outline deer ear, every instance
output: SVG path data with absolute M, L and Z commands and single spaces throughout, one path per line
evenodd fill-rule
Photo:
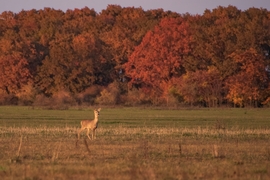
M 100 111 L 102 109 L 100 108 L 97 110 Z

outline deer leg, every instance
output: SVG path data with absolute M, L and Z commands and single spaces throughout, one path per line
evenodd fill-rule
M 95 138 L 96 134 L 95 129 L 93 129 L 92 136 L 93 141 L 96 137 Z
M 87 131 L 87 135 L 90 140 L 89 132 L 90 134 L 90 129 L 88 127 Z

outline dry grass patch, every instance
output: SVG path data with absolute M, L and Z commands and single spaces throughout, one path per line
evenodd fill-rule
M 208 128 L 169 128 L 151 127 L 130 128 L 119 126 L 117 127 L 99 128 L 97 134 L 97 140 L 93 141 L 88 140 L 84 134 L 76 146 L 76 135 L 78 128 L 68 127 L 61 128 L 55 127 L 38 127 L 34 128 L 24 127 L 8 127 L 0 129 L 0 146 L 1 150 L 0 161 L 0 173 L 4 179 L 73 179 L 77 178 L 84 179 L 157 179 L 247 179 L 270 178 L 270 172 L 269 165 L 270 159 L 270 153 L 269 130 L 265 129 L 256 129 L 236 130 L 232 129 L 220 130 Z
M 173 110 L 128 108 L 104 109 L 100 116 L 100 122 L 97 132 L 97 139 L 93 141 L 88 140 L 85 130 L 81 135 L 81 139 L 77 141 L 77 132 L 79 128 L 79 123 L 82 119 L 94 117 L 92 109 L 51 110 L 34 109 L 26 107 L 0 107 L 0 179 L 253 179 L 270 179 L 270 136 L 269 123 L 270 111 L 265 109 L 225 109 Z

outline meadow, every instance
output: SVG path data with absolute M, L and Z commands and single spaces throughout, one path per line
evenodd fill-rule
M 80 120 L 93 118 L 93 108 L 74 108 L 67 110 L 47 110 L 39 108 L 12 106 L 0 106 L 0 175 L 1 179 L 80 179 L 218 179 L 270 179 L 270 109 L 245 109 L 241 108 L 209 109 L 205 108 L 199 109 L 126 108 L 102 108 L 100 114 L 96 140 L 90 140 L 86 138 L 85 132 L 81 135 L 81 139 L 77 141 L 76 134 L 80 124 Z

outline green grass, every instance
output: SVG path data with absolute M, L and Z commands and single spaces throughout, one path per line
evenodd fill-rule
M 76 135 L 81 119 L 93 119 L 93 108 L 62 110 L 54 110 L 34 109 L 30 107 L 17 107 L 1 106 L 0 111 L 0 179 L 270 179 L 270 113 L 269 109 L 180 109 L 176 110 L 145 108 L 103 108 L 100 113 L 97 139 L 93 141 L 85 139 L 85 131 L 82 135 L 81 139 L 77 141 Z
M 120 125 L 129 127 L 146 126 L 171 127 L 185 127 L 192 128 L 200 126 L 203 127 L 212 126 L 218 122 L 229 128 L 235 127 L 244 128 L 270 128 L 270 109 L 203 109 L 187 110 L 183 109 L 177 110 L 148 109 L 138 108 L 112 108 L 110 109 L 102 109 L 100 119 L 100 124 L 105 126 L 114 125 Z M 65 126 L 74 126 L 79 125 L 79 121 L 83 119 L 93 119 L 93 111 L 89 108 L 85 109 L 57 110 L 34 109 L 30 107 L 13 107 L 5 106 L 0 108 L 0 126 L 14 126 L 18 127 L 25 126 L 30 126 L 34 127 L 39 126 L 56 126 L 60 127 Z

